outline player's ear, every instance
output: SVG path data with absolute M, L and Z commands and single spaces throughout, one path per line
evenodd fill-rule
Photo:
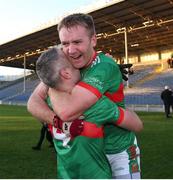
M 92 43 L 93 47 L 96 47 L 97 42 L 97 38 L 95 33 L 92 37 Z
M 97 42 L 97 38 L 95 33 L 91 38 L 92 46 L 95 47 Z
M 60 76 L 65 79 L 70 79 L 71 78 L 71 74 L 69 68 L 64 68 L 60 70 Z

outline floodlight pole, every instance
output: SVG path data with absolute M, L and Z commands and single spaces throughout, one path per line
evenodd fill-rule
M 125 26 L 124 30 L 124 34 L 125 44 L 125 63 L 128 64 L 129 63 L 128 56 L 128 47 L 127 34 L 127 29 Z M 128 79 L 127 82 L 127 86 L 129 89 L 129 81 Z M 127 77 L 129 80 L 129 75 L 127 73 Z
M 24 54 L 24 81 L 23 92 L 25 92 L 26 88 L 26 54 Z

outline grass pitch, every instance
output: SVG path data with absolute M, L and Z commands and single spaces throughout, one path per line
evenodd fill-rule
M 26 107 L 18 106 L 8 106 L 0 105 L 0 178 L 3 179 L 56 179 L 56 155 L 53 148 L 48 148 L 49 144 L 46 139 L 43 143 L 41 151 L 35 151 L 30 148 L 36 144 L 40 134 L 41 124 L 35 119 L 27 112 Z
M 41 124 L 35 119 L 27 112 L 26 107 L 20 106 L 12 106 L 0 105 L 0 178 L 3 179 L 56 179 L 56 155 L 53 148 L 48 148 L 49 144 L 46 139 L 43 143 L 41 151 L 34 151 L 30 148 L 37 143 L 40 133 Z M 138 113 L 144 123 L 144 129 L 141 133 L 137 134 L 138 142 L 140 146 L 141 152 L 141 159 L 142 179 L 173 179 L 173 173 L 172 175 L 173 165 L 173 154 L 172 156 L 173 148 L 173 119 L 166 119 L 163 113 L 144 113 L 140 112 L 142 113 Z
M 144 124 L 144 130 L 140 133 L 138 135 L 138 140 L 140 145 L 141 153 L 141 160 L 142 178 L 149 179 L 173 179 L 173 173 L 172 175 L 173 167 L 173 118 L 168 118 L 170 119 L 165 118 L 165 117 L 164 113 L 160 113 L 156 112 L 157 113 L 138 113 L 141 119 L 143 120 Z

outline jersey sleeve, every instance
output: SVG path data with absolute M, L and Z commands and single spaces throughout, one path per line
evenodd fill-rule
M 121 123 L 124 117 L 124 111 L 120 108 L 114 103 L 105 96 L 101 96 L 103 97 L 99 99 L 99 100 L 84 113 L 87 119 L 87 121 L 95 122 L 98 126 L 103 125 L 107 123 L 115 124 L 117 125 Z
M 45 101 L 51 110 L 52 110 L 52 105 L 50 99 L 50 97 L 48 95 L 46 99 L 45 100 Z

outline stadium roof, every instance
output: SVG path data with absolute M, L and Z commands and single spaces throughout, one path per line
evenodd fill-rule
M 108 4 L 101 8 L 94 10 L 88 13 L 93 16 L 96 28 L 97 35 L 98 41 L 97 50 L 101 50 L 104 52 L 109 52 L 114 55 L 118 57 L 124 56 L 124 30 L 127 29 L 128 49 L 128 55 L 134 55 L 132 54 L 139 55 L 145 52 L 158 52 L 169 49 L 173 49 L 173 0 L 121 0 L 121 1 Z M 34 65 L 40 53 L 47 49 L 49 47 L 60 43 L 58 37 L 57 24 L 53 25 L 38 31 L 27 35 L 4 44 L 0 45 L 0 65 L 12 67 L 18 67 L 23 68 L 23 62 L 24 53 L 26 56 L 26 68 L 31 69 L 35 69 Z

